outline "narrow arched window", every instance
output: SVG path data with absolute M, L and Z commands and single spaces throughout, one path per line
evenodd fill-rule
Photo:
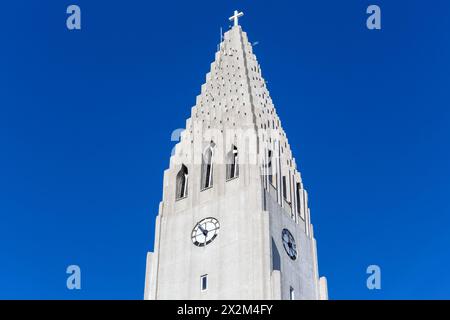
M 300 201 L 300 197 L 301 187 L 300 183 L 297 183 L 296 186 L 296 197 L 297 201 L 296 199 L 297 205 L 297 212 L 299 215 L 301 211 Z
M 229 180 L 235 178 L 239 176 L 238 152 L 238 150 L 236 146 L 232 146 L 232 150 L 227 154 L 226 179 Z
M 268 150 L 268 162 L 267 167 L 268 173 L 268 178 L 269 182 L 273 185 L 273 166 L 272 162 L 273 154 L 271 150 Z
M 288 200 L 287 193 L 287 180 L 286 176 L 283 176 L 282 179 L 282 193 L 283 197 L 286 201 Z
M 213 154 L 213 147 L 214 145 L 211 141 L 211 145 L 207 148 L 203 154 L 202 159 L 202 170 L 201 175 L 202 179 L 201 184 L 201 188 L 204 189 L 211 187 L 213 184 L 213 166 L 212 162 Z
M 187 197 L 188 193 L 188 171 L 187 167 L 183 164 L 181 168 L 176 177 L 176 200 L 181 199 Z

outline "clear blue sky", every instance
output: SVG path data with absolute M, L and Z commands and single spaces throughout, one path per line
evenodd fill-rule
M 235 8 L 246 13 L 241 22 L 251 41 L 258 41 L 255 51 L 310 195 L 312 216 L 318 242 L 320 272 L 328 277 L 330 297 L 335 299 L 450 298 L 450 227 L 450 3 L 446 0 L 424 1 L 179 1 L 3 1 L 0 12 L 0 298 L 115 299 L 140 299 L 143 295 L 146 252 L 153 247 L 154 221 L 161 196 L 163 170 L 167 168 L 172 147 L 171 132 L 183 126 L 213 60 L 219 37 L 219 27 L 229 28 L 227 18 Z M 82 11 L 82 31 L 70 32 L 65 27 L 66 9 L 69 4 L 79 4 Z M 366 9 L 369 4 L 379 4 L 382 10 L 382 31 L 370 31 L 365 28 Z M 366 266 L 376 264 L 382 268 L 382 290 L 375 292 L 366 289 Z M 66 266 L 78 264 L 82 271 L 82 291 L 66 290 Z

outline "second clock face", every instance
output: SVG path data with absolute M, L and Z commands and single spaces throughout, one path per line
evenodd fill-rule
M 282 239 L 283 245 L 286 251 L 286 252 L 293 261 L 297 258 L 297 250 L 295 240 L 289 230 L 285 229 L 283 229 L 282 234 Z
M 217 219 L 210 217 L 211 218 L 206 218 L 197 223 L 192 231 L 191 236 L 193 244 L 200 247 L 205 246 L 212 242 L 217 236 L 219 231 L 220 225 Z

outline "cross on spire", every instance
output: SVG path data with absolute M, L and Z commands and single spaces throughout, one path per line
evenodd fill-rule
M 238 18 L 243 16 L 245 14 L 242 12 L 238 12 L 236 9 L 234 12 L 234 15 L 229 18 L 230 21 L 233 21 L 234 19 L 234 26 L 238 26 Z

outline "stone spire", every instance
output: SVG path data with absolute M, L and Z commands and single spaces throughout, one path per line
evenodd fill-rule
M 195 105 L 191 110 L 191 117 L 187 121 L 186 130 L 182 135 L 182 145 L 184 140 L 188 141 L 193 144 L 202 140 L 208 140 L 208 131 L 215 131 L 229 136 L 222 138 L 229 141 L 233 139 L 230 135 L 237 135 L 244 130 L 253 130 L 257 137 L 255 151 L 258 155 L 263 177 L 267 176 L 274 181 L 263 181 L 267 188 L 271 182 L 274 186 L 286 186 L 276 188 L 277 197 L 281 206 L 290 207 L 293 219 L 300 221 L 299 217 L 306 221 L 306 227 L 308 235 L 310 234 L 309 209 L 305 206 L 307 195 L 303 188 L 303 184 L 285 132 L 282 127 L 267 86 L 262 74 L 260 65 L 246 34 L 239 24 L 226 32 L 208 72 L 206 76 L 206 81 L 201 87 L 201 93 L 197 96 Z M 271 160 L 267 157 L 273 157 L 278 163 L 272 167 L 273 175 L 264 171 Z M 189 146 L 177 146 L 181 155 L 193 154 L 182 150 Z M 193 153 L 194 156 L 202 153 L 203 145 L 199 145 Z M 236 22 L 242 14 L 237 12 L 230 18 Z M 177 163 L 187 161 L 179 159 Z M 216 136 L 210 140 L 217 140 Z M 199 159 L 193 162 L 200 163 Z M 283 199 L 287 199 L 286 204 Z

